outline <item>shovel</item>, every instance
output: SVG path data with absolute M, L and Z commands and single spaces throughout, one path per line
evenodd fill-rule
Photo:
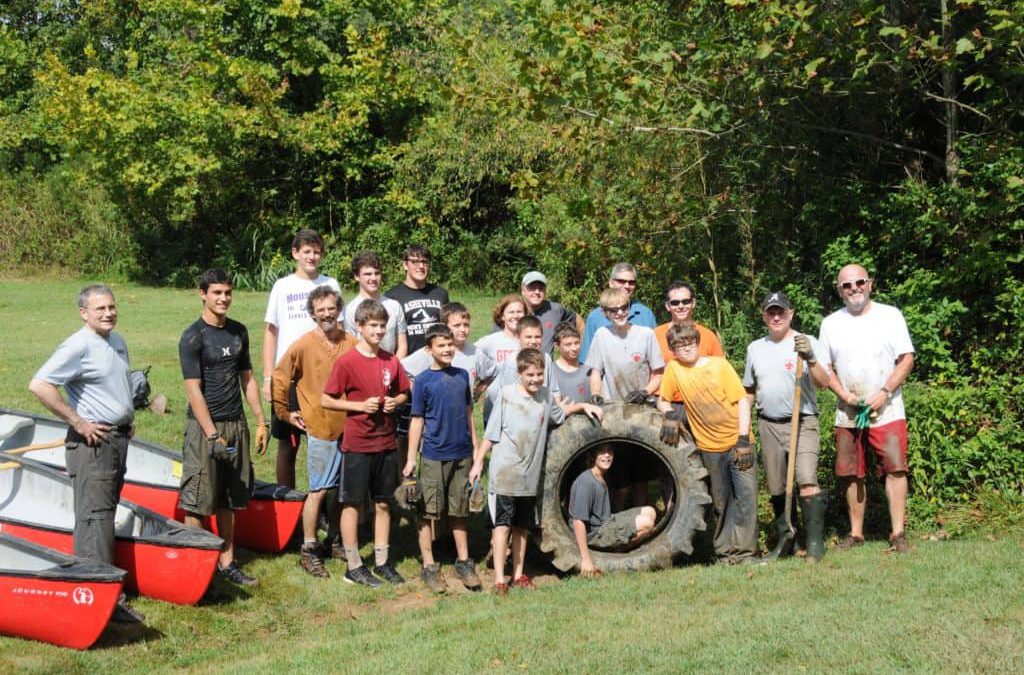
M 795 388 L 793 400 L 791 423 L 791 428 L 787 469 L 784 516 L 788 529 L 786 533 L 782 535 L 769 557 L 773 559 L 780 557 L 788 552 L 795 540 L 796 532 L 793 522 L 793 516 L 792 512 L 796 457 L 798 442 L 800 418 L 801 382 L 803 371 L 803 359 L 797 356 L 795 376 Z

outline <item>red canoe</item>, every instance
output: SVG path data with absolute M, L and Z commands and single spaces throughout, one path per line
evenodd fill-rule
M 143 595 L 178 604 L 195 604 L 204 594 L 215 570 L 223 540 L 207 531 L 187 526 L 122 498 L 115 513 L 115 565 L 127 571 L 127 587 Z M 71 480 L 67 475 L 55 469 L 22 457 L 0 453 L 0 531 L 70 554 L 73 550 L 74 513 Z
M 284 550 L 292 536 L 301 516 L 305 494 L 287 487 L 257 480 L 248 508 L 236 512 L 235 544 L 257 552 L 277 553 Z M 182 520 L 185 513 L 176 507 L 181 474 L 181 453 L 161 445 L 136 438 L 131 441 L 128 454 L 127 472 L 121 496 L 175 520 Z M 0 408 L 0 451 L 11 452 L 63 469 L 65 465 L 63 441 L 68 430 L 64 422 L 45 416 Z M 211 519 L 205 524 L 216 534 L 216 524 Z M 22 449 L 30 446 L 42 448 L 26 452 Z
M 126 572 L 106 564 L 74 558 L 58 551 L 0 532 L 0 633 L 13 636 L 37 640 L 75 649 L 86 649 L 96 641 L 107 625 L 121 592 Z

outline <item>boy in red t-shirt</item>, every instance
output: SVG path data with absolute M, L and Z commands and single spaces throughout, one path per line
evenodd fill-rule
M 344 580 L 378 589 L 382 583 L 363 564 L 359 551 L 357 530 L 360 513 L 369 496 L 375 505 L 374 558 L 376 575 L 393 584 L 401 584 L 405 581 L 388 560 L 390 525 L 389 500 L 396 488 L 398 473 L 395 430 L 392 412 L 408 401 L 410 382 L 396 355 L 379 348 L 386 331 L 388 312 L 380 302 L 368 299 L 361 303 L 355 313 L 354 320 L 360 337 L 355 347 L 338 358 L 327 381 L 321 403 L 323 408 L 348 412 L 341 443 L 342 458 L 339 497 L 342 504 L 341 527 L 342 542 L 348 567 Z

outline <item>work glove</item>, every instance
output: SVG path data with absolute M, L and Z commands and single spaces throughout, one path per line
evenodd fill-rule
M 256 426 L 255 441 L 257 455 L 263 455 L 267 452 L 269 441 L 269 423 L 264 423 Z
M 869 405 L 862 400 L 858 405 L 856 414 L 854 419 L 855 429 L 866 429 L 870 427 L 871 417 L 873 411 Z
M 209 446 L 209 452 L 211 457 L 217 460 L 226 461 L 233 461 L 238 455 L 237 447 L 233 446 L 228 446 L 226 440 L 220 436 L 208 438 Z
M 604 405 L 605 401 L 603 397 L 599 394 L 592 394 L 588 402 L 594 405 L 599 406 Z
M 646 403 L 648 396 L 647 392 L 643 390 L 631 390 L 624 398 L 624 403 L 642 405 Z
M 752 468 L 754 461 L 754 456 L 748 434 L 739 435 L 734 451 L 733 465 L 739 470 L 744 471 Z
M 671 410 L 665 412 L 660 433 L 660 440 L 665 443 L 673 446 L 678 443 L 680 427 L 686 422 L 686 416 L 685 405 L 681 403 L 673 403 Z
M 810 365 L 814 365 L 816 360 L 812 346 L 809 337 L 804 334 L 797 334 L 794 338 L 794 348 L 797 354 L 802 358 Z
M 394 492 L 394 497 L 399 508 L 406 510 L 413 510 L 418 503 L 421 497 L 420 487 L 417 479 L 410 475 L 403 478 L 403 481 Z

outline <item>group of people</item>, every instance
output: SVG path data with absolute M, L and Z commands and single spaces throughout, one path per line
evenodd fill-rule
M 233 284 L 223 269 L 206 270 L 200 277 L 201 316 L 180 336 L 179 355 L 188 403 L 179 504 L 194 527 L 213 516 L 224 543 L 217 570 L 224 579 L 239 586 L 259 583 L 239 566 L 232 550 L 234 511 L 247 506 L 253 482 L 250 448 L 262 454 L 275 438 L 277 482 L 294 488 L 297 451 L 305 435 L 309 489 L 302 516 L 301 569 L 318 578 L 330 577 L 324 561 L 332 556 L 346 562 L 345 581 L 372 587 L 405 582 L 389 556 L 392 501 L 416 509 L 422 582 L 433 591 L 444 592 L 447 583 L 433 552 L 434 535 L 447 526 L 455 543 L 455 575 L 470 590 L 483 586 L 469 553 L 467 523 L 472 511 L 485 510 L 491 530 L 495 593 L 534 586 L 524 569 L 527 533 L 537 526 L 537 502 L 549 429 L 577 413 L 601 422 L 608 401 L 654 406 L 664 414 L 660 438 L 671 452 L 684 432 L 693 438 L 708 474 L 715 555 L 725 563 L 758 562 L 757 465 L 750 434 L 755 412 L 778 542 L 769 557 L 783 555 L 792 540 L 786 500 L 791 429 L 798 429 L 795 458 L 796 492 L 803 516 L 807 560 L 824 556 L 825 496 L 817 482 L 819 438 L 815 389 L 830 388 L 836 395 L 836 473 L 843 480 L 852 529 L 838 547 L 862 545 L 867 455 L 874 454 L 885 481 L 892 527 L 891 551 L 909 550 L 902 522 L 907 489 L 907 431 L 900 387 L 913 365 L 913 347 L 900 310 L 871 300 L 872 280 L 862 266 L 848 265 L 837 274 L 836 289 L 845 306 L 824 319 L 818 339 L 793 330 L 794 305 L 783 292 L 768 293 L 760 307 L 768 334 L 748 346 L 742 378 L 731 366 L 714 331 L 692 320 L 697 300 L 693 286 L 675 281 L 664 292 L 669 321 L 658 326 L 653 312 L 634 297 L 638 273 L 628 262 L 614 265 L 598 306 L 584 319 L 547 296 L 548 278 L 536 270 L 523 276 L 520 292 L 502 297 L 492 313 L 493 331 L 471 344 L 469 310 L 428 279 L 431 260 L 428 248 L 414 244 L 403 252 L 403 282 L 382 293 L 382 259 L 370 251 L 356 253 L 350 269 L 358 294 L 345 304 L 337 280 L 319 272 L 325 242 L 314 230 L 300 230 L 291 245 L 296 271 L 274 283 L 265 317 L 261 388 L 253 374 L 247 328 L 229 317 Z M 127 446 L 134 431 L 128 351 L 115 327 L 118 313 L 111 288 L 92 284 L 77 297 L 83 328 L 62 343 L 30 382 L 30 390 L 70 427 L 65 445 L 75 494 L 75 555 L 110 562 L 113 558 L 113 513 L 124 476 Z M 573 481 L 566 505 L 583 575 L 599 574 L 591 550 L 622 550 L 650 536 L 663 512 L 648 491 L 659 472 L 648 456 L 617 456 L 614 445 L 602 444 L 588 451 L 588 466 Z M 361 560 L 359 523 L 372 528 L 373 566 Z M 141 621 L 138 611 L 120 602 L 114 620 Z M 482 397 L 484 431 L 478 439 L 473 408 Z M 321 513 L 326 511 L 327 539 L 318 541 Z M 274 413 L 267 424 L 260 390 Z M 251 440 L 245 405 L 256 426 Z M 486 497 L 480 485 L 487 465 Z M 505 572 L 510 547 L 512 575 Z

